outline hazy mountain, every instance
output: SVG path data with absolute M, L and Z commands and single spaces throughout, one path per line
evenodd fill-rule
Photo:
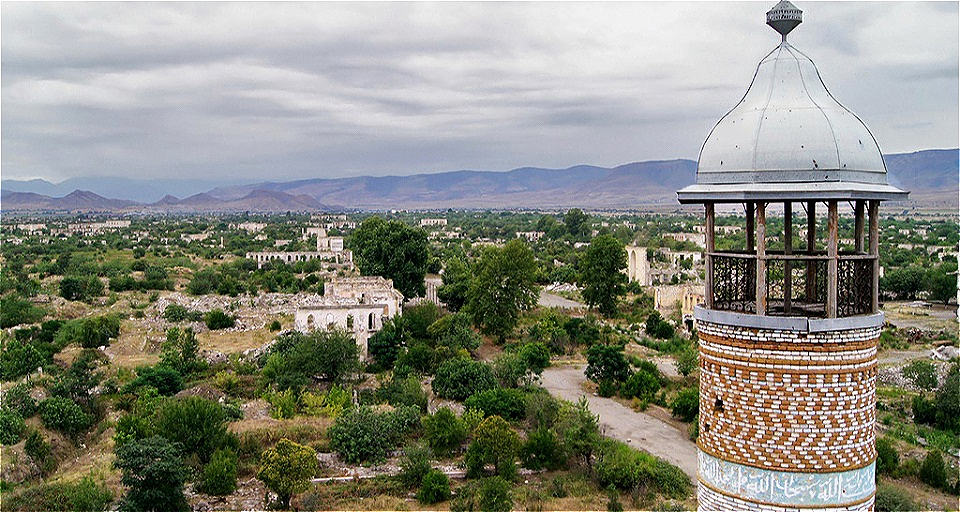
M 300 211 L 351 208 L 364 209 L 509 208 L 528 207 L 555 208 L 583 207 L 590 208 L 632 208 L 655 205 L 677 205 L 675 191 L 695 181 L 696 162 L 683 159 L 637 162 L 610 168 L 582 165 L 560 170 L 528 167 L 502 172 L 466 170 L 406 176 L 360 177 L 333 179 L 317 179 L 222 186 L 181 199 L 168 194 L 149 204 L 104 198 L 91 192 L 73 191 L 60 199 L 29 190 L 8 189 L 8 181 L 3 182 L 1 206 L 4 210 L 95 210 L 124 209 L 128 211 Z M 956 210 L 960 175 L 957 149 L 885 155 L 891 183 L 911 192 L 911 205 Z M 136 197 L 135 190 L 137 186 L 152 187 L 159 182 L 125 180 L 128 193 L 119 197 Z M 45 181 L 16 182 L 42 188 Z
M 120 177 L 80 177 L 66 180 L 56 184 L 40 179 L 22 181 L 18 180 L 0 180 L 0 191 L 29 192 L 55 197 L 62 197 L 76 190 L 87 190 L 104 197 L 121 198 L 143 203 L 155 202 L 167 195 L 185 197 L 207 191 L 213 188 L 237 183 L 237 180 L 187 180 L 165 179 L 144 179 Z M 253 180 L 247 180 L 243 183 L 248 183 Z

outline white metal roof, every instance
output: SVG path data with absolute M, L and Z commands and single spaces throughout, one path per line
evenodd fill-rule
M 839 198 L 851 193 L 863 199 L 905 199 L 907 193 L 889 185 L 880 148 L 870 131 L 858 117 L 840 104 L 828 91 L 811 59 L 786 42 L 786 34 L 799 23 L 799 10 L 787 2 L 782 2 L 767 15 L 775 14 L 772 26 L 783 34 L 784 41 L 760 62 L 752 82 L 741 101 L 717 123 L 704 142 L 699 159 L 696 184 L 677 192 L 681 202 L 700 202 L 711 193 L 717 193 L 716 201 L 731 200 L 746 193 L 752 196 L 772 194 L 771 199 L 795 193 L 798 200 L 807 199 L 803 194 L 828 195 L 832 192 Z M 791 20 L 784 21 L 779 9 L 790 15 Z M 873 185 L 869 187 L 850 187 L 851 183 Z M 801 185 L 815 182 L 815 187 Z

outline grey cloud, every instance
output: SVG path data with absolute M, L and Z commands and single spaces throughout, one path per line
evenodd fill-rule
M 696 157 L 704 137 L 717 119 L 740 99 L 760 58 L 778 43 L 777 35 L 762 25 L 766 5 L 746 3 L 16 3 L 0 4 L 0 62 L 4 177 L 151 174 L 158 176 L 270 176 L 276 179 L 361 174 L 428 172 L 462 168 L 507 169 L 524 165 L 564 166 L 582 163 L 612 165 L 649 158 Z M 956 6 L 929 3 L 804 3 L 806 21 L 790 40 L 818 63 L 829 88 L 881 137 L 893 138 L 905 150 L 956 143 L 958 51 Z

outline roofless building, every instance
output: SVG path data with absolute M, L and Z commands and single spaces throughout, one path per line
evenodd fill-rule
M 802 12 L 786 0 L 767 12 L 767 23 L 783 36 L 781 43 L 760 62 L 751 85 L 740 102 L 716 124 L 701 149 L 696 183 L 677 192 L 681 203 L 705 205 L 706 259 L 706 296 L 695 314 L 700 341 L 699 500 L 700 510 L 871 510 L 874 502 L 877 344 L 884 317 L 878 307 L 878 212 L 880 200 L 904 200 L 908 193 L 889 185 L 879 145 L 862 121 L 829 94 L 813 62 L 787 42 L 787 34 L 801 23 Z M 714 216 L 718 204 L 743 204 L 746 213 L 744 245 L 732 250 L 718 250 Z M 840 247 L 840 212 L 853 217 L 853 244 Z

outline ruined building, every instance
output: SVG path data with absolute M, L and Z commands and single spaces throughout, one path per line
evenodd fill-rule
M 701 510 L 872 510 L 875 496 L 875 448 L 877 344 L 884 317 L 878 307 L 878 213 L 880 200 L 904 200 L 908 193 L 890 186 L 879 146 L 863 122 L 834 99 L 825 87 L 813 62 L 787 42 L 787 34 L 801 23 L 801 10 L 784 0 L 767 13 L 767 23 L 782 35 L 782 42 L 762 60 L 743 99 L 716 124 L 703 145 L 699 159 L 696 183 L 677 192 L 681 203 L 705 205 L 705 303 L 694 310 L 700 340 L 699 505 Z M 746 248 L 730 251 L 715 251 L 715 204 L 743 203 L 746 213 Z M 854 250 L 839 251 L 838 217 L 840 209 L 851 209 L 855 219 Z M 768 208 L 775 203 L 784 213 L 783 233 L 767 232 Z M 817 237 L 817 225 L 825 222 L 826 236 Z

